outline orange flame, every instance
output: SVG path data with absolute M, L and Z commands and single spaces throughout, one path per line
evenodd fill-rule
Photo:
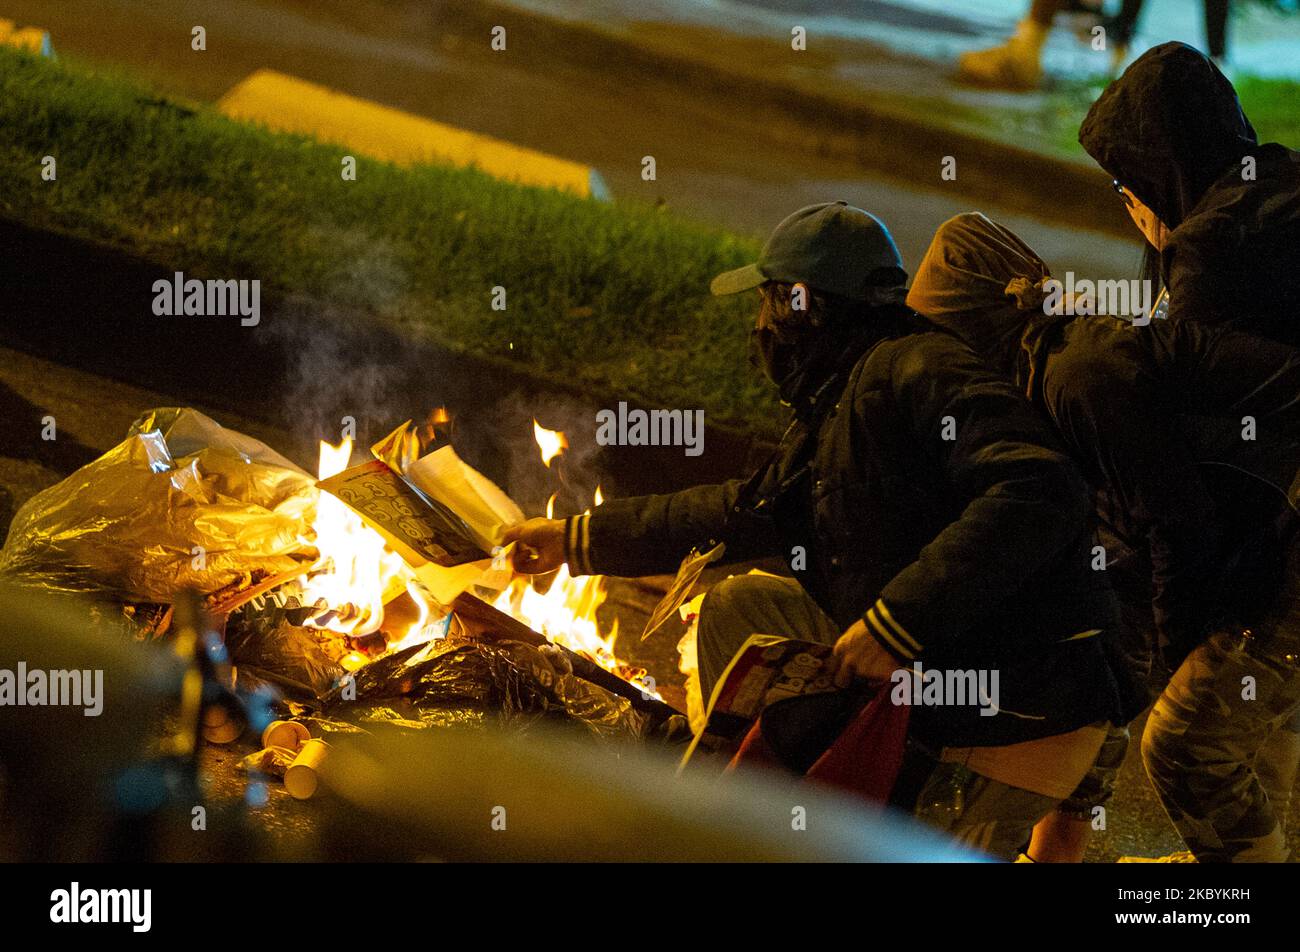
M 540 449 L 542 461 L 549 468 L 553 459 L 565 451 L 569 446 L 564 432 L 545 429 L 534 418 L 533 423 L 535 441 Z
M 562 566 L 545 592 L 538 590 L 527 577 L 516 577 L 496 600 L 494 606 L 544 635 L 550 640 L 588 658 L 607 670 L 640 687 L 650 696 L 659 698 L 645 670 L 620 661 L 615 652 L 619 623 L 615 618 L 607 634 L 601 634 L 596 611 L 606 598 L 606 582 L 603 576 L 571 577 L 567 566 Z
M 305 624 L 346 636 L 360 636 L 384 629 L 388 653 L 435 638 L 434 624 L 442 619 L 438 609 L 404 561 L 385 544 L 384 539 L 337 498 L 324 492 L 318 497 L 312 540 L 320 556 L 299 581 L 305 602 L 318 610 Z M 516 577 L 494 602 L 494 606 L 558 643 L 580 654 L 658 697 L 644 671 L 620 660 L 614 650 L 618 632 L 617 618 L 603 634 L 596 613 L 606 597 L 606 579 L 601 576 L 571 577 L 567 567 L 561 567 L 543 592 L 528 577 Z M 348 439 L 336 447 L 322 441 L 318 474 L 324 479 L 346 469 L 351 458 L 352 442 Z M 339 662 L 349 671 L 357 670 L 376 657 L 354 650 L 345 653 Z M 549 498 L 546 509 L 548 518 L 553 517 L 558 492 Z M 593 504 L 599 505 L 603 500 L 598 487 Z M 399 596 L 408 594 L 415 610 Z M 393 609 L 400 602 L 405 605 L 400 612 Z
M 344 635 L 359 636 L 379 631 L 384 623 L 384 606 L 406 590 L 418 608 L 418 619 L 404 630 L 388 632 L 389 636 L 406 640 L 422 635 L 431 618 L 431 603 L 402 558 L 386 546 L 385 540 L 340 500 L 328 493 L 319 493 L 313 525 L 314 544 L 320 555 L 300 581 L 304 603 L 318 609 L 305 624 Z M 321 441 L 318 474 L 323 479 L 347 469 L 352 450 L 352 440 L 346 439 L 337 447 Z
M 640 687 L 650 696 L 659 698 L 645 670 L 620 660 L 615 651 L 619 621 L 615 618 L 607 633 L 602 633 L 597 617 L 598 610 L 606 598 L 606 579 L 602 576 L 571 577 L 567 566 L 561 566 L 544 592 L 536 587 L 534 578 L 521 576 L 515 578 L 496 600 L 493 606 L 546 636 L 550 641 L 585 656 L 607 670 Z M 552 518 L 557 494 L 553 494 L 546 505 L 547 518 Z M 599 505 L 603 500 L 598 486 L 593 505 Z

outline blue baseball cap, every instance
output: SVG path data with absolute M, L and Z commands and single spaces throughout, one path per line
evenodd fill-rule
M 863 210 L 839 201 L 806 206 L 790 215 L 779 224 L 765 243 L 757 262 L 716 276 L 710 284 L 711 293 L 719 296 L 743 292 L 770 281 L 805 284 L 814 289 L 848 298 L 873 303 L 902 300 L 899 292 L 906 284 L 907 274 L 895 242 L 883 222 Z

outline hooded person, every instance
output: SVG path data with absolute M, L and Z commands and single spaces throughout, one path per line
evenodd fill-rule
M 904 678 L 997 672 L 998 700 L 910 706 L 907 750 L 894 803 L 997 857 L 1014 858 L 1033 828 L 1085 776 L 1121 707 L 1118 686 L 1099 635 L 1117 625 L 1117 606 L 1104 574 L 1089 570 L 1091 533 L 1085 483 L 1026 400 L 956 337 L 927 325 L 903 304 L 906 271 L 886 227 L 864 210 L 835 201 L 798 210 L 777 226 L 756 263 L 715 278 L 714 294 L 759 292 L 754 342 L 762 365 L 794 416 L 772 457 L 747 478 L 652 496 L 609 500 L 591 512 L 564 520 L 533 519 L 507 531 L 505 539 L 520 542 L 515 564 L 523 571 L 545 572 L 567 562 L 573 574 L 648 575 L 674 572 L 685 553 L 722 547 L 725 562 L 778 558 L 790 568 L 788 576 L 738 575 L 710 588 L 700 607 L 697 647 L 702 695 L 708 699 L 732 658 L 753 633 L 770 633 L 834 646 L 840 688 Z
M 930 322 L 960 337 L 1048 414 L 1099 494 L 1099 509 L 1107 527 L 1134 549 L 1152 549 L 1152 611 L 1170 667 L 1175 667 L 1226 609 L 1213 602 L 1231 598 L 1231 611 L 1246 612 L 1263 592 L 1248 577 L 1268 578 L 1243 566 L 1238 551 L 1300 502 L 1296 473 L 1300 463 L 1300 380 L 1296 349 L 1229 328 L 1160 320 L 1147 325 L 1107 316 L 1075 315 L 1071 300 L 1052 308 L 1061 290 L 1045 262 L 1009 229 L 979 213 L 965 213 L 942 223 L 916 272 L 906 302 Z M 1257 424 L 1243 440 L 1243 417 Z
M 1223 326 L 1167 321 L 1140 323 L 1047 306 L 1059 289 L 1043 260 L 1009 230 L 976 212 L 943 223 L 922 261 L 906 300 L 929 321 L 962 338 L 999 372 L 1013 380 L 1053 423 L 1092 485 L 1108 548 L 1103 563 L 1136 629 L 1158 629 L 1163 657 L 1175 674 L 1158 701 L 1144 737 L 1144 753 L 1154 784 L 1194 853 L 1202 859 L 1277 859 L 1285 857 L 1284 819 L 1300 745 L 1295 732 L 1300 673 L 1288 659 L 1300 650 L 1300 593 L 1293 531 L 1300 449 L 1300 351 Z M 1247 674 L 1265 686 L 1262 703 L 1223 701 L 1213 696 Z M 1217 790 L 1189 766 L 1199 762 L 1236 765 Z M 1078 796 L 1066 804 L 1082 819 L 1096 802 Z M 1102 795 L 1111 779 L 1107 771 L 1093 771 L 1092 790 Z M 1240 648 L 1247 627 L 1258 632 L 1249 655 Z M 1242 420 L 1253 420 L 1251 438 L 1242 439 Z M 1143 656 L 1142 646 L 1127 643 L 1129 657 Z M 1123 739 L 1109 748 L 1122 759 Z
M 1234 324 L 1242 329 L 1296 346 L 1300 340 L 1300 154 L 1277 143 L 1260 144 L 1231 83 L 1208 57 L 1184 43 L 1171 42 L 1154 47 L 1137 59 L 1093 104 L 1080 128 L 1079 141 L 1087 153 L 1111 176 L 1149 245 L 1149 277 L 1160 280 L 1169 291 L 1168 319 Z
M 994 368 L 1028 387 L 1038 342 L 1047 328 L 1060 321 L 1045 311 L 1051 277 L 1047 264 L 1012 231 L 976 211 L 955 216 L 940 226 L 917 270 L 905 303 L 933 323 L 961 337 Z

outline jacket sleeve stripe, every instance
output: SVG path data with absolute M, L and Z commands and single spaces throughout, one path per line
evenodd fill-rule
M 582 569 L 581 574 L 592 574 L 590 555 L 590 513 L 585 513 L 579 517 L 579 544 L 578 548 L 579 560 Z
M 576 562 L 577 557 L 575 541 L 576 527 L 576 517 L 569 517 L 566 521 L 565 527 L 564 550 L 565 561 L 574 575 L 580 574 Z
M 592 574 L 589 548 L 590 544 L 589 513 L 570 517 L 565 521 L 564 556 L 571 574 L 575 576 Z
M 874 607 L 868 611 L 865 619 L 871 631 L 885 646 L 895 656 L 908 661 L 915 660 L 915 654 L 899 642 L 885 627 L 879 620 Z
M 873 608 L 890 627 L 893 632 L 916 651 L 923 651 L 923 646 L 900 624 L 895 620 L 882 599 L 878 599 Z

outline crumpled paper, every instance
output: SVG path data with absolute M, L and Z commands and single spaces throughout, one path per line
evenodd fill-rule
M 282 779 L 297 756 L 297 752 L 284 747 L 271 746 L 264 748 L 246 756 L 240 762 L 241 769 L 249 773 L 259 773 Z
M 162 408 L 149 411 L 133 424 L 125 441 L 30 500 L 16 514 L 0 557 L 0 577 L 47 591 L 84 593 L 131 602 L 170 603 L 178 590 L 189 588 L 207 595 L 256 574 L 276 574 L 293 569 L 303 548 L 300 537 L 311 518 L 318 496 L 313 477 L 259 441 L 224 427 L 191 408 Z

